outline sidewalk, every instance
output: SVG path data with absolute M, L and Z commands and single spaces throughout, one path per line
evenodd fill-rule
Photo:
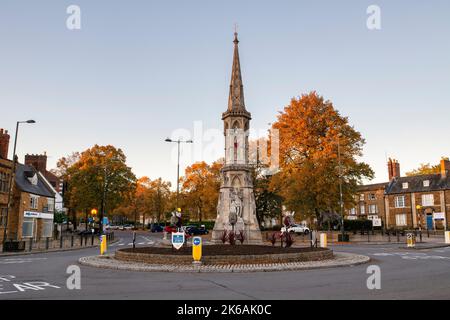
M 99 247 L 99 242 L 95 240 L 93 245 L 90 244 L 81 246 L 79 245 L 71 247 L 56 248 L 44 249 L 45 248 L 39 249 L 35 249 L 31 251 L 11 252 L 3 252 L 3 251 L 0 244 L 0 258 L 2 257 L 19 256 L 25 255 L 40 254 L 45 253 L 62 252 L 79 250 L 84 249 L 88 249 L 92 248 Z M 116 239 L 115 239 L 108 243 L 108 246 L 115 243 L 120 241 L 120 238 Z

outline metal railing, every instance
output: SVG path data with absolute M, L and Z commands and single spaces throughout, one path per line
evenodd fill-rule
M 45 237 L 36 239 L 32 238 L 24 238 L 19 241 L 14 241 L 10 240 L 5 243 L 6 252 L 18 252 L 47 251 L 52 251 L 97 246 L 101 243 L 98 235 L 90 234 L 64 234 L 57 237 Z M 105 234 L 108 242 L 113 241 L 115 237 L 114 232 Z

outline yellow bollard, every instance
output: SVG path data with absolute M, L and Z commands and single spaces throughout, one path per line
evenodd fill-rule
M 194 262 L 194 263 L 198 263 L 201 261 L 202 255 L 202 238 L 200 237 L 194 237 L 192 240 L 192 254 Z
M 321 233 L 320 236 L 320 247 L 323 248 L 327 248 L 327 234 L 325 233 Z
M 445 231 L 445 242 L 446 244 L 450 244 L 450 231 Z
M 100 254 L 103 255 L 107 250 L 107 244 L 106 235 L 102 235 L 100 238 Z

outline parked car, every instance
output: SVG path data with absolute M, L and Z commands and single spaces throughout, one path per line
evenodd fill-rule
M 127 230 L 132 230 L 134 226 L 130 224 L 126 224 L 128 225 L 124 225 L 124 229 Z
M 195 226 L 188 226 L 185 232 L 190 235 L 203 235 L 208 234 L 208 230 L 203 226 L 199 227 Z
M 98 235 L 99 233 L 99 228 L 90 229 L 92 228 L 85 230 L 83 230 L 78 232 L 78 235 L 93 235 L 91 234 Z
M 151 224 L 150 230 L 152 233 L 159 232 L 163 232 L 164 228 L 161 225 L 157 224 L 153 224 L 152 226 Z
M 310 233 L 310 229 L 304 225 L 294 224 L 288 228 L 288 232 L 293 233 L 300 234 L 304 234 L 306 235 Z M 284 227 L 280 229 L 283 233 L 285 231 L 285 227 Z

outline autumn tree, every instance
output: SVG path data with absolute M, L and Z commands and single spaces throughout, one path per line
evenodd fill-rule
M 421 164 L 420 167 L 411 171 L 406 173 L 406 176 L 415 176 L 422 175 L 435 174 L 439 174 L 441 169 L 440 164 L 434 165 L 432 165 L 429 163 L 425 164 Z
M 205 218 L 213 218 L 216 214 L 220 184 L 220 171 L 222 164 L 218 161 L 217 161 L 210 165 L 205 162 L 198 162 L 186 168 L 185 172 L 185 176 L 181 179 L 183 199 L 183 203 L 200 222 Z
M 96 145 L 80 154 L 78 160 L 71 165 L 66 170 L 68 192 L 70 196 L 69 201 L 71 208 L 77 210 L 86 210 L 92 208 L 99 208 L 99 212 L 103 211 L 107 213 L 111 212 L 124 201 L 125 201 L 134 187 L 136 179 L 130 168 L 126 164 L 126 158 L 122 150 L 114 147 L 110 145 L 106 146 L 100 146 Z
M 356 190 L 363 178 L 373 178 L 373 172 L 369 165 L 358 161 L 358 157 L 362 156 L 362 149 L 365 142 L 360 133 L 353 128 L 348 122 L 348 118 L 341 116 L 330 101 L 326 101 L 313 91 L 298 98 L 293 98 L 290 103 L 278 116 L 277 120 L 272 126 L 272 130 L 278 130 L 279 138 L 280 171 L 273 177 L 270 186 L 271 190 L 283 197 L 285 206 L 288 210 L 297 212 L 302 218 L 315 217 L 319 224 L 324 213 L 340 212 L 339 182 L 341 177 L 343 184 L 343 196 L 345 207 L 349 208 L 354 205 Z M 338 151 L 340 151 L 341 166 L 339 166 Z M 342 171 L 340 175 L 340 167 Z

